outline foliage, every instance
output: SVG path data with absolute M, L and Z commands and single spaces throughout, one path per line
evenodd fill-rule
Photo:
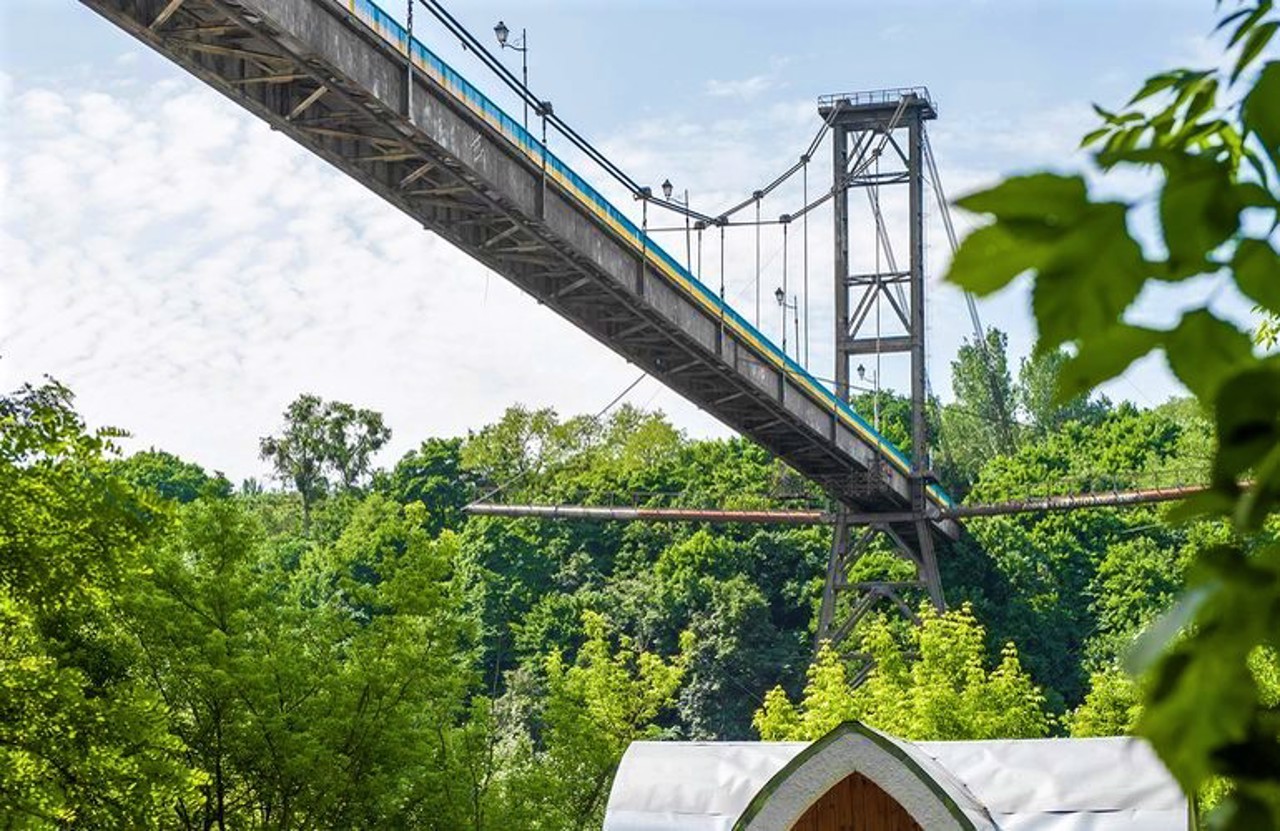
M 40 387 L 27 386 L 0 401 L 0 804 L 5 828 L 107 828 L 155 826 L 172 813 L 172 804 L 188 795 L 200 778 L 184 763 L 181 744 L 168 733 L 161 701 L 140 671 L 139 657 L 116 614 L 113 598 L 141 574 L 139 551 L 156 534 L 160 520 L 144 498 L 112 475 L 110 432 L 89 433 L 72 408 L 70 391 L 52 381 Z
M 1053 398 L 1057 380 L 1069 356 L 1062 350 L 1047 351 L 1022 360 L 1016 383 L 1008 370 L 1007 336 L 999 329 L 989 328 L 983 344 L 964 342 L 951 366 L 955 402 L 935 408 L 939 411 L 937 431 L 939 447 L 937 465 L 941 478 L 955 495 L 966 496 L 980 477 L 983 467 L 994 458 L 1011 455 L 1030 443 L 1037 443 L 1073 422 L 1086 426 L 1101 421 L 1113 408 L 1105 397 L 1093 398 L 1083 394 L 1063 403 Z
M 1273 349 L 1280 340 L 1280 315 L 1272 313 L 1265 313 L 1254 334 L 1255 342 L 1265 349 Z M 1262 312 L 1261 307 L 1255 307 L 1254 312 Z
M 1031 436 L 1037 438 L 1054 433 L 1070 422 L 1095 423 L 1105 417 L 1112 407 L 1111 403 L 1104 395 L 1096 398 L 1082 394 L 1063 403 L 1059 401 L 1056 392 L 1057 383 L 1064 367 L 1071 358 L 1065 349 L 1036 353 L 1022 360 L 1019 371 L 1017 389 L 1018 406 L 1025 417 Z
M 812 740 L 820 737 L 845 720 L 855 719 L 899 737 L 914 739 L 966 739 L 1040 737 L 1047 735 L 1053 721 L 1044 708 L 1044 697 L 1020 665 L 1016 648 L 1007 643 L 995 668 L 989 668 L 984 629 L 967 606 L 940 614 L 926 607 L 919 626 L 910 628 L 902 639 L 884 619 L 873 623 L 863 637 L 862 648 L 873 663 L 865 682 L 852 691 L 842 658 L 828 645 L 823 646 L 809 672 L 809 681 L 799 705 L 793 705 L 779 687 L 770 692 L 754 723 L 764 740 Z
M 830 537 L 826 528 L 600 524 L 465 517 L 460 507 L 490 487 L 529 501 L 775 507 L 814 502 L 814 489 L 745 440 L 691 441 L 656 414 L 623 407 L 605 418 L 568 418 L 519 410 L 463 439 L 429 438 L 361 491 L 340 488 L 332 471 L 305 533 L 299 499 L 277 490 L 204 488 L 198 467 L 156 451 L 136 462 L 103 462 L 104 503 L 136 522 L 137 542 L 120 539 L 126 560 L 87 558 L 65 573 L 70 585 L 87 575 L 109 603 L 92 630 L 153 720 L 119 722 L 169 748 L 176 778 L 151 798 L 151 825 L 295 828 L 373 826 L 560 831 L 597 823 L 618 758 L 632 738 L 750 739 L 761 698 L 782 736 L 808 716 L 802 696 Z M 1199 551 L 1234 539 L 1223 522 L 1168 528 L 1152 508 L 970 522 L 971 537 L 942 560 L 952 603 L 969 598 L 988 635 L 970 618 L 927 623 L 927 634 L 872 616 L 857 634 L 885 668 L 853 693 L 847 667 L 824 655 L 810 721 L 856 717 L 911 736 L 1034 734 L 1058 728 L 1048 712 L 1072 711 L 1072 728 L 1101 700 L 1087 682 L 1113 665 L 1134 632 L 1158 613 Z M 1209 451 L 1209 431 L 1192 401 L 1145 411 L 1099 402 L 1096 416 L 1065 419 L 1056 431 L 1038 434 L 1029 415 L 1015 412 L 1016 450 L 987 460 L 974 474 L 973 498 L 997 500 L 1068 481 L 1110 488 L 1119 469 L 1136 476 L 1182 468 Z M 61 688 L 45 674 L 24 680 L 16 698 L 68 722 L 81 718 L 75 699 L 38 696 Z M 879 549 L 860 559 L 853 579 L 880 579 L 910 565 Z M 883 429 L 906 429 L 904 402 L 882 395 Z M 74 468 L 47 473 L 58 488 L 83 488 Z M 2 562 L 8 570 L 60 562 L 54 554 Z M 987 643 L 1016 642 L 1018 655 L 989 661 Z M 168 485 L 191 485 L 192 500 L 159 498 Z M 33 630 L 10 627 L 16 645 Z M 1099 715 L 1095 730 L 1120 729 Z M 129 567 L 93 573 L 116 561 Z
M 1039 327 L 1039 352 L 1070 344 L 1074 351 L 1059 380 L 1060 397 L 1073 397 L 1122 372 L 1136 359 L 1162 349 L 1173 371 L 1213 417 L 1217 442 L 1212 468 L 1213 492 L 1191 502 L 1184 514 L 1227 517 L 1244 533 L 1257 530 L 1280 496 L 1280 359 L 1255 355 L 1249 335 L 1207 307 L 1183 311 L 1176 326 L 1164 331 L 1125 322 L 1125 314 L 1150 281 L 1179 282 L 1198 276 L 1231 286 L 1272 314 L 1280 311 L 1280 257 L 1273 240 L 1280 214 L 1280 61 L 1261 59 L 1280 22 L 1273 18 L 1269 0 L 1242 5 L 1221 21 L 1237 49 L 1231 70 L 1176 70 L 1151 77 L 1120 114 L 1097 108 L 1105 124 L 1085 138 L 1104 174 L 1120 168 L 1153 171 L 1160 177 L 1153 218 L 1163 244 L 1144 246 L 1132 233 L 1144 202 L 1093 200 L 1083 177 L 1044 173 L 1022 176 L 960 200 L 961 206 L 995 219 L 967 239 L 954 258 L 950 280 L 981 295 L 997 290 L 1025 271 L 1033 272 L 1032 304 Z M 1191 566 L 1188 590 L 1147 637 L 1137 662 L 1152 672 L 1138 731 L 1149 738 L 1185 787 L 1192 789 L 1220 774 L 1237 786 L 1215 813 L 1215 821 L 1228 828 L 1280 827 L 1280 720 L 1262 702 L 1247 660 L 1256 648 L 1280 643 L 1280 548 L 1270 544 L 1250 553 L 1235 543 L 1206 549 Z
M 409 452 L 390 471 L 374 475 L 374 490 L 404 504 L 414 502 L 421 503 L 427 510 L 426 531 L 435 534 L 446 528 L 458 528 L 463 521 L 462 509 L 469 500 L 472 490 L 468 472 L 461 467 L 461 439 L 432 439 L 425 440 L 417 450 Z
M 219 473 L 211 476 L 200 466 L 183 460 L 167 452 L 153 449 L 132 454 L 128 458 L 113 462 L 114 471 L 121 478 L 140 490 L 152 492 L 162 498 L 185 504 L 204 496 L 223 498 L 230 496 L 232 489 L 231 483 Z
M 1116 666 L 1091 675 L 1089 691 L 1084 700 L 1068 717 L 1067 724 L 1071 737 L 1089 737 L 1127 735 L 1132 734 L 1141 713 L 1140 692 L 1134 680 Z
M 261 458 L 270 462 L 279 477 L 293 486 L 300 496 L 304 514 L 304 527 L 309 528 L 312 506 L 330 489 L 329 472 L 337 476 L 337 484 L 349 492 L 355 490 L 370 470 L 372 455 L 390 439 L 391 431 L 384 425 L 381 414 L 369 410 L 357 409 L 343 402 L 324 402 L 317 396 L 305 394 L 295 399 L 285 411 L 286 426 L 281 435 L 261 438 L 259 445 Z
M 469 675 L 455 662 L 464 632 L 455 612 L 449 578 L 454 545 L 448 535 L 435 543 L 417 528 L 416 512 L 373 497 L 359 508 L 336 545 L 311 550 L 296 570 L 277 561 L 252 516 L 234 502 L 202 500 L 185 507 L 165 544 L 148 552 L 151 576 L 130 601 L 133 625 L 144 650 L 147 670 L 165 701 L 171 723 L 206 780 L 197 798 L 180 801 L 177 810 L 182 827 L 339 827 L 420 823 L 425 827 L 449 827 L 442 817 L 427 823 L 416 802 L 444 806 L 447 774 L 438 764 L 449 730 L 462 710 Z
M 628 745 L 634 740 L 658 738 L 662 733 L 652 724 L 657 716 L 672 705 L 682 679 L 692 639 L 688 635 L 681 638 L 681 653 L 669 661 L 641 648 L 626 635 L 614 637 L 608 619 L 595 612 L 583 612 L 582 623 L 586 638 L 574 663 L 567 663 L 560 651 L 552 651 L 545 660 L 546 692 L 543 708 L 546 750 L 534 757 L 533 770 L 526 771 L 526 788 L 540 800 L 541 826 L 576 830 L 600 827 L 613 772 Z
M 988 329 L 984 343 L 963 342 L 952 364 L 952 379 L 956 400 L 954 405 L 943 409 L 943 452 L 949 464 L 963 471 L 966 479 L 972 482 L 984 461 L 1015 450 L 1014 416 L 1015 396 L 1006 357 L 1007 337 L 997 329 Z

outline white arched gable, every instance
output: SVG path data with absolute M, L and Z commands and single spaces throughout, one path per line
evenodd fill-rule
M 997 827 L 981 804 L 939 764 L 907 743 L 900 743 L 858 723 L 848 721 L 796 755 L 755 795 L 735 824 L 734 831 L 774 831 L 791 828 L 809 808 L 846 777 L 857 772 L 891 797 L 923 828 L 933 831 L 997 831 Z

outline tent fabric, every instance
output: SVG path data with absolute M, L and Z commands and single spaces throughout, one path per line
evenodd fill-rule
M 633 742 L 625 753 L 614 780 L 607 809 L 604 828 L 609 831 L 731 831 L 737 819 L 759 790 L 809 744 L 776 742 Z
M 1132 737 L 948 742 L 920 742 L 915 745 L 952 772 L 989 811 L 1002 831 L 1150 831 L 1189 828 L 1190 809 L 1184 793 L 1147 743 Z
M 1128 737 L 946 742 L 908 742 L 852 724 L 838 727 L 885 739 L 962 809 L 971 827 L 1016 831 L 1182 831 L 1191 827 L 1189 805 L 1179 786 L 1145 742 Z M 786 800 L 805 787 L 805 764 L 821 758 L 824 771 L 809 773 L 831 778 L 833 757 L 845 775 L 860 769 L 856 742 L 832 742 L 833 751 L 804 758 L 777 782 L 769 783 L 810 747 L 810 743 L 750 742 L 634 742 L 626 752 L 615 778 L 606 813 L 604 831 L 732 831 L 746 810 L 768 785 L 771 790 L 760 801 Z M 899 774 L 881 770 L 882 778 Z

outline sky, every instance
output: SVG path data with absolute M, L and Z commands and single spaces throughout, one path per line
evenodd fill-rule
M 596 412 L 639 376 L 639 370 L 300 147 L 77 3 L 60 0 L 6 0 L 0 10 L 0 384 L 7 390 L 49 374 L 71 387 L 89 424 L 125 428 L 127 449 L 162 448 L 239 480 L 268 473 L 257 455 L 258 438 L 277 431 L 287 402 L 306 391 L 381 411 L 395 435 L 379 460 L 387 465 L 429 436 L 463 435 L 495 420 L 513 403 L 571 414 Z M 815 99 L 828 93 L 925 84 L 939 108 L 928 130 L 946 190 L 952 197 L 1022 171 L 1080 169 L 1079 137 L 1096 125 L 1090 103 L 1119 107 L 1146 76 L 1166 67 L 1217 62 L 1211 1 L 978 0 L 820 3 L 526 0 L 522 3 L 452 2 L 452 13 L 485 40 L 499 17 L 515 32 L 527 29 L 531 88 L 640 183 L 670 180 L 700 211 L 717 214 L 791 165 L 820 125 Z M 971 329 L 961 295 L 939 282 L 949 254 L 938 210 L 929 208 L 929 366 L 934 392 L 949 399 L 949 362 Z M 818 210 L 810 224 L 810 362 L 814 375 L 831 376 L 831 213 Z M 1023 283 L 979 305 L 984 322 L 1007 331 L 1014 365 L 1035 344 L 1027 288 Z M 625 398 L 637 406 L 660 409 L 692 436 L 728 436 L 726 428 L 649 377 Z M 748 318 L 754 317 L 755 241 L 753 230 L 736 230 L 726 245 L 725 292 Z M 1181 392 L 1160 358 L 1145 360 L 1104 391 L 1149 407 Z M 416 33 L 515 116 L 520 108 L 420 10 Z M 1158 324 L 1183 308 L 1220 300 L 1210 284 L 1144 293 L 1133 318 Z M 780 311 L 771 297 L 782 271 L 779 231 L 761 231 L 761 329 L 777 337 Z M 803 194 L 789 185 L 765 203 L 766 217 L 795 209 Z M 576 168 L 628 212 L 636 207 L 595 169 Z M 873 250 L 869 216 L 855 221 L 854 254 L 866 260 Z M 788 251 L 789 293 L 800 294 L 800 251 L 793 239 Z M 905 387 L 903 369 L 889 360 L 878 371 L 885 387 Z M 1107 186 L 1130 198 L 1152 184 L 1132 177 Z M 682 259 L 685 241 L 678 232 L 662 239 Z M 819 159 L 810 188 L 831 183 Z M 710 235 L 702 244 L 707 264 L 719 258 Z M 976 226 L 974 217 L 956 216 L 961 234 Z M 890 222 L 902 207 L 885 191 Z M 721 275 L 708 265 L 701 278 L 713 286 Z

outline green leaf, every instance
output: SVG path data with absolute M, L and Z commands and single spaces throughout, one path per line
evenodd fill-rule
M 1268 21 L 1251 30 L 1231 75 L 1231 82 L 1234 83 L 1242 72 L 1249 66 L 1266 47 L 1280 26 L 1280 21 Z
M 1242 110 L 1242 119 L 1245 131 L 1255 134 L 1275 167 L 1280 168 L 1280 103 L 1280 61 L 1272 61 L 1265 64 L 1253 88 L 1244 100 Z
M 1236 526 L 1249 530 L 1256 530 L 1261 527 L 1268 514 L 1276 505 L 1277 497 L 1280 493 L 1280 442 L 1277 442 L 1254 468 L 1254 480 L 1239 500 L 1235 514 Z
M 1103 137 L 1110 133 L 1111 129 L 1108 125 L 1089 132 L 1083 137 L 1080 143 L 1079 147 L 1084 148 L 1093 144 Z
M 1148 78 L 1143 87 L 1130 100 L 1127 105 L 1131 106 L 1174 85 L 1180 81 L 1180 75 L 1176 72 L 1168 72 L 1159 74 Z
M 1190 624 L 1214 590 L 1207 586 L 1198 586 L 1187 591 L 1176 600 L 1172 607 L 1158 618 L 1135 639 L 1125 658 L 1125 669 L 1135 675 L 1145 673 L 1155 665 L 1171 642 Z
M 1232 259 L 1232 267 L 1236 283 L 1244 294 L 1271 312 L 1280 314 L 1280 255 L 1264 240 L 1247 238 L 1241 241 Z
M 1039 326 L 1040 338 L 1037 349 L 1048 350 L 1070 340 L 1085 340 L 1118 324 L 1124 312 L 1136 297 L 1149 271 L 1140 247 L 1128 232 L 1126 204 L 1110 202 L 1089 205 L 1087 214 L 1057 241 L 1045 247 L 1045 257 L 1033 290 L 1033 309 Z
M 1224 488 L 1216 488 L 1197 493 L 1173 505 L 1166 515 L 1167 521 L 1173 524 L 1180 524 L 1209 517 L 1218 517 L 1231 516 L 1235 508 L 1237 489 L 1232 482 L 1229 492 Z
M 1218 31 L 1231 21 L 1243 15 L 1248 16 L 1234 31 L 1227 45 L 1228 49 L 1234 47 L 1244 36 L 1250 32 L 1257 23 L 1272 7 L 1272 0 L 1263 0 L 1259 5 L 1251 9 L 1246 7 L 1224 19 L 1214 31 Z
M 1245 793 L 1229 793 L 1223 799 L 1209 814 L 1204 827 L 1210 831 L 1257 831 L 1261 829 L 1274 828 L 1275 817 L 1266 802 Z
M 1216 423 L 1219 447 L 1215 463 L 1214 479 L 1233 481 L 1270 453 L 1280 442 L 1280 372 L 1272 366 L 1261 365 L 1234 374 L 1222 382 L 1215 401 Z
M 1165 348 L 1169 363 L 1176 376 L 1198 398 L 1207 405 L 1217 405 L 1216 397 L 1223 382 L 1252 362 L 1252 344 L 1248 336 L 1233 326 L 1219 319 L 1207 310 L 1202 309 L 1186 314 L 1178 327 L 1166 335 Z
M 1079 352 L 1061 367 L 1054 403 L 1064 404 L 1123 372 L 1131 363 L 1161 345 L 1163 333 L 1149 329 L 1119 324 L 1081 342 Z
M 1189 124 L 1195 124 L 1203 114 L 1213 107 L 1216 102 L 1216 98 L 1218 86 L 1216 81 L 1210 79 L 1201 83 L 1200 87 L 1192 97 L 1183 115 L 1184 121 Z
M 1249 719 L 1257 702 L 1257 690 L 1244 659 L 1249 650 L 1232 639 L 1207 637 L 1203 630 L 1188 637 L 1156 666 L 1146 709 L 1138 723 L 1138 733 L 1152 741 L 1169 770 L 1185 788 L 1192 791 L 1213 772 L 1211 760 L 1217 749 L 1241 741 L 1248 733 Z
M 1177 279 L 1202 273 L 1209 265 L 1208 256 L 1238 230 L 1240 206 L 1228 166 L 1205 156 L 1184 156 L 1179 162 L 1165 165 L 1166 182 L 1160 197 L 1160 215 L 1165 242 L 1169 252 L 1170 276 Z
M 1068 225 L 1080 218 L 1089 204 L 1084 179 L 1078 176 L 1062 176 L 1046 173 L 1025 176 L 1013 177 L 993 188 L 966 196 L 957 201 L 958 206 L 973 212 L 992 214 L 1002 220 L 1031 220 L 1054 226 Z
M 1215 34 L 1225 28 L 1233 22 L 1244 16 L 1254 13 L 1257 9 L 1243 8 L 1221 19 L 1214 29 Z
M 1109 168 L 1119 163 L 1128 163 L 1142 165 L 1154 165 L 1169 166 L 1177 164 L 1182 160 L 1183 155 L 1171 149 L 1160 147 L 1143 147 L 1101 151 L 1095 157 L 1101 166 Z
M 985 296 L 1005 286 L 1020 274 L 1040 264 L 1042 258 L 1036 247 L 1015 238 L 1004 225 L 992 225 L 977 230 L 963 240 L 953 259 L 946 279 L 968 291 L 980 296 Z
M 1166 765 L 1184 787 L 1192 791 L 1213 772 L 1210 761 L 1214 752 L 1221 746 L 1239 741 L 1246 736 L 1251 713 L 1257 702 L 1256 690 L 1239 646 L 1231 643 L 1229 648 L 1213 640 L 1195 635 L 1155 666 L 1153 687 L 1136 731 L 1153 742 Z

